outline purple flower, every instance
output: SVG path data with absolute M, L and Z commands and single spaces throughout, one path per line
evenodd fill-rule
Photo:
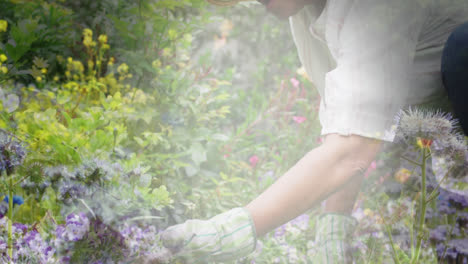
M 0 218 L 2 218 L 5 214 L 6 216 L 6 214 L 8 210 L 8 204 L 6 202 L 2 201 L 0 201 Z
M 83 237 L 89 230 L 90 225 L 89 220 L 84 213 L 75 214 L 73 213 L 68 215 L 66 219 L 66 224 L 57 226 L 56 229 L 57 244 L 59 245 L 63 242 L 73 241 L 77 241 L 83 238 Z
M 286 232 L 286 224 L 283 224 L 283 225 L 275 229 L 274 233 L 274 237 L 278 239 L 279 238 L 283 236 Z
M 27 257 L 32 256 L 37 259 L 39 263 L 47 263 L 54 255 L 55 251 L 48 243 L 44 241 L 39 233 L 36 230 L 32 230 L 26 234 L 23 238 L 21 244 L 23 251 L 23 255 Z
M 5 137 L 0 140 L 0 176 L 4 170 L 9 175 L 13 173 L 14 169 L 18 166 L 22 164 L 26 154 L 24 147 L 18 142 L 12 139 L 12 137 Z
M 466 239 L 454 239 L 450 241 L 449 241 L 448 245 L 454 249 L 454 251 L 464 256 L 468 256 L 468 239 L 464 238 Z
M 453 203 L 454 206 L 458 209 L 462 210 L 466 208 L 468 208 L 468 197 L 458 194 L 454 193 L 449 196 L 449 201 Z
M 439 215 L 433 212 L 435 211 L 431 208 L 427 208 L 426 211 L 425 219 L 428 220 L 438 216 Z
M 274 172 L 270 170 L 271 171 L 268 171 L 264 174 L 260 176 L 259 177 L 259 182 L 261 183 L 265 181 L 269 182 L 269 181 L 273 180 L 274 176 Z
M 0 252 L 6 252 L 7 248 L 7 242 L 2 240 L 0 240 Z
M 13 233 L 19 233 L 21 232 L 22 234 L 26 233 L 26 232 L 28 228 L 26 225 L 19 223 L 13 223 Z
M 162 252 L 161 249 L 154 248 L 157 244 L 158 232 L 154 226 L 150 226 L 144 229 L 136 226 L 126 224 L 120 228 L 123 230 L 119 233 L 123 236 L 126 246 L 130 249 L 130 255 L 139 254 L 145 258 L 150 259 L 154 258 L 157 255 Z
M 451 237 L 455 237 L 460 235 L 460 230 L 458 227 L 447 225 L 441 225 L 430 231 L 430 240 L 433 242 L 437 243 L 441 243 L 449 239 L 450 239 L 449 235 L 449 231 Z
M 436 247 L 437 256 L 442 257 L 445 251 L 445 253 L 444 258 L 447 259 L 447 258 L 452 259 L 456 259 L 457 255 L 457 253 L 453 248 L 449 247 L 447 247 L 443 244 L 438 244 Z
M 68 204 L 74 199 L 78 198 L 82 196 L 86 193 L 86 189 L 85 186 L 81 185 L 81 184 L 70 181 L 65 181 L 61 183 L 59 187 L 59 193 L 58 198 Z
M 294 225 L 298 226 L 299 229 L 303 230 L 307 230 L 309 223 L 309 215 L 305 214 L 303 214 L 292 220 L 291 221 L 290 223 Z
M 468 212 L 462 212 L 461 214 L 460 212 L 457 218 L 457 221 L 460 227 L 463 228 L 467 229 L 468 221 Z
M 443 225 L 445 226 L 438 226 L 434 229 L 430 231 L 430 240 L 437 243 L 445 241 L 447 234 L 447 226 Z

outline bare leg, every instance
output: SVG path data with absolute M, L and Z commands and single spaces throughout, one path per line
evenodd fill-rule
M 341 187 L 348 187 L 349 182 L 355 176 L 363 173 L 380 149 L 381 141 L 353 135 L 349 136 L 343 136 L 332 134 L 327 136 L 326 141 L 323 145 L 310 151 L 295 165 L 259 196 L 246 206 L 252 217 L 258 237 L 262 236 L 276 227 L 296 217 L 327 197 Z

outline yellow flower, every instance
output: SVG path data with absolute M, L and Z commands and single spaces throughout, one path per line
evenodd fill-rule
M 2 73 L 7 74 L 8 70 L 7 67 L 3 66 L 0 68 L 1 72 L 4 72 Z
M 73 69 L 77 70 L 78 72 L 83 73 L 84 71 L 84 67 L 82 63 L 80 62 L 82 61 L 75 61 L 73 65 Z
M 8 27 L 8 22 L 4 20 L 0 20 L 0 32 L 6 32 Z
M 37 78 L 36 76 L 36 81 L 41 82 L 42 80 L 42 79 L 39 75 Z
M 105 35 L 101 35 L 98 37 L 98 41 L 102 44 L 103 44 L 107 43 L 108 39 L 109 38 Z
M 108 63 L 109 66 L 112 66 L 114 64 L 115 60 L 115 58 L 114 57 L 110 57 Z
M 91 29 L 87 28 L 83 30 L 83 35 L 86 39 L 86 37 L 92 38 L 93 33 Z
M 375 215 L 375 219 L 376 223 L 381 225 L 385 223 L 384 222 L 381 216 L 377 215 L 376 217 Z
M 8 58 L 7 57 L 5 54 L 0 54 L 0 61 L 3 62 L 7 61 Z
M 87 47 L 92 47 L 96 45 L 96 44 L 92 39 L 92 37 L 85 36 L 83 42 L 83 44 Z
M 363 213 L 365 214 L 363 215 L 369 216 L 373 216 L 373 214 L 372 210 L 371 210 L 368 208 L 366 208 Z
M 121 74 L 127 73 L 129 68 L 127 64 L 123 63 L 117 68 L 118 73 Z
M 172 49 L 170 48 L 164 48 L 162 52 L 162 55 L 165 57 L 167 57 L 171 56 L 172 52 Z
M 152 62 L 152 64 L 153 68 L 158 69 L 160 68 L 162 63 L 161 62 L 160 60 L 156 60 Z
M 300 67 L 302 68 L 297 69 L 296 73 L 304 78 L 309 80 L 309 78 L 306 71 L 304 67 Z
M 68 63 L 72 63 L 73 61 L 74 60 L 70 57 L 67 58 Z
M 418 147 L 423 148 L 427 148 L 429 149 L 433 142 L 433 140 L 421 138 L 418 137 L 417 139 L 417 143 Z
M 184 40 L 190 43 L 193 41 L 193 36 L 192 35 L 187 33 L 188 34 L 184 34 Z
M 41 69 L 41 72 L 44 74 L 48 73 L 47 72 L 47 70 L 48 69 L 45 68 Z
M 57 76 L 56 76 L 52 79 L 56 82 L 60 81 L 59 80 L 59 77 Z
M 398 182 L 403 183 L 404 183 L 409 179 L 411 175 L 411 171 L 405 168 L 401 168 L 400 170 L 395 173 L 395 178 Z

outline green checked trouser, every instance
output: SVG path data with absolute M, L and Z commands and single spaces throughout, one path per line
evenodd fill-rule
M 170 227 L 162 233 L 161 238 L 164 246 L 172 251 L 174 255 L 174 259 L 181 259 L 185 261 L 184 263 L 196 264 L 201 263 L 205 264 L 213 262 L 222 263 L 235 260 L 248 255 L 254 251 L 257 241 L 255 228 L 249 212 L 244 207 L 238 207 L 217 215 L 207 220 L 188 220 L 184 223 Z
M 316 226 L 315 246 L 309 263 L 316 264 L 345 264 L 352 263 L 352 258 L 348 249 L 352 236 L 352 234 L 357 224 L 357 220 L 350 216 L 331 213 L 320 215 L 318 218 Z

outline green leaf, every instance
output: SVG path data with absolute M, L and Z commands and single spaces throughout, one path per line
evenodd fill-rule
M 34 65 L 38 67 L 39 68 L 47 68 L 49 65 L 46 60 L 43 59 L 38 57 L 35 57 L 33 60 Z
M 186 173 L 188 177 L 192 177 L 197 174 L 200 170 L 200 169 L 190 165 L 187 165 L 189 166 L 184 167 Z
M 212 134 L 212 139 L 215 140 L 221 141 L 224 142 L 229 141 L 230 137 L 226 136 L 228 135 L 220 134 L 214 134 L 213 136 Z
M 148 142 L 146 142 L 142 139 L 138 137 L 134 137 L 134 140 L 142 147 L 144 147 L 148 145 Z
M 206 150 L 199 142 L 192 144 L 190 151 L 191 153 L 191 157 L 195 164 L 198 166 L 203 162 L 205 162 L 207 159 L 207 155 Z
M 71 98 L 69 93 L 67 92 L 59 92 L 57 95 L 57 102 L 58 104 L 62 104 L 62 105 L 68 102 Z

